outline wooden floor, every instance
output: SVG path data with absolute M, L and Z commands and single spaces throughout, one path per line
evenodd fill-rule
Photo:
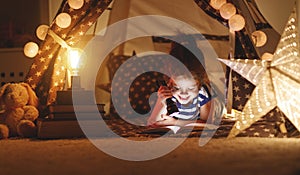
M 152 160 L 142 161 L 133 161 L 123 160 L 105 153 L 87 139 L 38 140 L 22 139 L 9 139 L 0 141 L 0 170 L 2 175 L 35 175 L 40 174 L 47 175 L 60 174 L 65 175 L 69 174 L 76 175 L 88 174 L 90 175 L 95 174 L 108 175 L 115 174 L 130 175 L 135 174 L 152 175 L 156 174 L 187 175 L 195 174 L 216 175 L 224 174 L 237 175 L 251 175 L 255 174 L 270 175 L 300 175 L 300 138 L 254 138 L 240 137 L 231 139 L 221 138 L 215 138 L 211 140 L 203 146 L 199 146 L 199 138 L 189 138 L 182 143 L 179 147 L 167 154 Z M 115 138 L 100 140 L 107 145 L 110 145 L 120 152 L 127 152 L 126 148 L 119 147 L 113 144 L 119 140 Z M 172 143 L 176 138 L 167 138 L 165 143 Z M 150 151 L 142 146 L 139 151 Z M 157 148 L 163 149 L 165 145 Z M 136 137 L 131 140 L 138 140 Z

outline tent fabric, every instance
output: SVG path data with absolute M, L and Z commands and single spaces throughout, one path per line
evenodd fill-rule
M 169 16 L 183 21 L 195 27 L 199 32 L 205 36 L 209 36 L 207 38 L 214 48 L 219 58 L 226 58 L 230 57 L 229 41 L 220 39 L 220 37 L 229 36 L 229 31 L 227 21 L 222 18 L 219 13 L 209 5 L 209 1 L 191 0 L 184 1 L 178 0 L 171 1 L 165 0 L 153 0 L 145 1 L 141 0 L 121 1 L 115 0 L 113 4 L 110 18 L 109 25 L 130 17 L 145 15 L 160 15 Z M 261 55 L 265 52 L 273 53 L 276 45 L 273 43 L 277 43 L 280 35 L 271 27 L 260 13 L 255 3 L 253 0 L 239 2 L 233 1 L 229 1 L 237 7 L 239 13 L 245 17 L 246 21 L 246 27 L 241 31 L 236 32 L 234 54 L 231 58 L 254 59 L 259 59 Z M 144 51 L 159 49 L 161 44 L 153 42 L 153 40 L 149 37 L 127 42 L 121 47 L 121 52 L 119 48 L 116 54 L 130 55 L 134 49 L 138 54 Z M 251 94 L 254 86 L 242 77 L 234 72 L 231 75 L 239 80 L 232 82 L 234 87 L 238 87 L 241 89 L 245 83 L 249 84 L 249 88 L 245 89 L 243 88 L 246 91 L 233 91 L 233 96 L 229 97 L 232 102 L 232 106 L 234 109 L 241 110 L 247 101 L 245 94 Z M 259 48 L 255 48 L 252 42 L 251 33 L 256 30 L 264 30 L 268 35 L 269 40 L 265 46 Z M 239 96 L 243 95 L 241 100 L 235 100 L 234 96 Z M 164 51 L 168 53 L 170 52 L 170 44 Z M 244 94 L 236 94 L 244 92 Z M 178 35 L 175 32 L 174 35 Z
M 122 20 L 133 17 L 145 15 L 158 15 L 171 17 L 177 19 L 186 23 L 190 25 L 199 31 L 199 33 L 204 34 L 218 36 L 228 36 L 228 29 L 224 26 L 212 18 L 208 16 L 205 12 L 198 8 L 193 0 L 171 0 L 173 1 L 165 0 L 131 0 L 129 1 L 115 0 L 112 6 L 112 10 L 108 24 L 110 25 Z M 149 38 L 140 40 L 132 41 L 136 43 L 127 42 L 123 49 L 119 54 L 123 52 L 123 54 L 130 55 L 132 52 L 132 50 L 136 50 L 137 54 L 146 50 L 151 50 L 155 49 L 153 45 L 152 39 L 150 36 Z M 215 47 L 216 52 L 220 52 L 219 56 L 222 57 L 226 56 L 224 51 L 229 50 L 226 44 L 221 45 L 215 42 Z M 163 24 L 158 24 L 157 28 L 162 28 Z M 179 33 L 174 33 L 175 36 Z M 140 47 L 135 47 L 138 45 Z
M 224 26 L 201 10 L 193 0 L 188 0 L 184 1 L 180 0 L 131 0 L 129 1 L 115 0 L 112 5 L 112 9 L 109 18 L 108 25 L 111 25 L 128 18 L 146 15 L 158 15 L 171 17 L 187 23 L 199 31 L 199 33 L 191 33 L 191 36 L 196 38 L 196 42 L 198 46 L 201 46 L 205 56 L 207 56 L 205 52 L 206 50 L 201 41 L 204 39 L 209 40 L 209 42 L 214 49 L 217 55 L 216 57 L 227 58 L 229 49 L 228 38 L 228 28 Z M 160 51 L 165 53 L 169 53 L 171 49 L 171 41 L 163 38 L 164 36 L 159 33 L 157 34 L 159 35 L 140 38 L 128 41 L 119 47 L 115 49 L 114 54 L 127 56 L 131 55 L 134 50 L 138 55 L 146 51 Z M 109 83 L 108 74 L 109 71 L 103 65 L 100 69 L 98 74 L 102 74 L 97 79 L 98 86 Z M 99 103 L 110 103 L 109 94 L 107 94 L 101 89 L 97 88 L 96 93 L 99 98 L 97 99 Z M 175 31 L 169 37 L 175 37 L 186 31 Z M 158 23 L 157 26 L 151 26 L 154 28 L 163 28 L 164 24 Z M 117 35 L 113 37 L 123 37 L 118 35 Z M 126 28 L 122 29 L 126 31 Z M 203 35 L 206 38 L 202 38 Z M 107 61 L 107 59 L 103 62 Z
M 112 24 L 124 19 L 141 15 L 164 15 L 176 18 L 182 20 L 195 27 L 210 41 L 216 50 L 219 57 L 226 58 L 230 56 L 230 48 L 223 47 L 228 45 L 228 39 L 229 31 L 227 21 L 222 18 L 218 12 L 210 6 L 208 0 L 200 1 L 201 0 L 189 1 L 159 1 L 155 0 L 145 1 L 138 1 L 132 0 L 127 2 L 121 1 L 114 1 L 113 9 L 109 23 Z M 251 59 L 260 59 L 263 53 L 268 52 L 273 53 L 276 48 L 280 35 L 273 29 L 260 13 L 256 5 L 254 0 L 249 0 L 245 1 L 229 1 L 237 7 L 239 13 L 246 18 L 246 26 L 243 30 L 236 32 L 234 40 L 235 44 L 233 56 L 232 58 Z M 280 137 L 282 137 L 279 127 L 284 121 L 282 114 L 276 109 L 275 109 L 269 113 L 260 121 L 250 128 L 243 132 L 240 136 Z M 226 77 L 229 79 L 233 78 L 236 80 L 232 82 L 232 86 L 236 88 L 233 92 L 232 100 L 232 108 L 241 110 L 247 101 L 247 95 L 251 94 L 254 86 L 241 76 L 227 68 L 227 73 L 231 72 L 231 77 Z M 138 54 L 148 50 L 160 49 L 167 52 L 173 53 L 181 51 L 176 51 L 169 46 L 164 50 L 160 48 L 160 42 L 168 43 L 163 39 L 155 37 L 145 39 L 126 42 L 118 51 L 117 54 L 124 55 L 129 55 L 134 49 Z M 257 30 L 263 30 L 268 36 L 268 42 L 262 47 L 255 47 L 251 37 L 251 33 Z M 245 84 L 247 84 L 247 88 L 245 90 Z M 290 126 L 287 120 L 286 124 Z M 187 11 L 190 13 L 182 13 Z M 140 50 L 136 49 L 144 48 Z
M 29 84 L 35 91 L 39 98 L 40 108 L 44 108 L 45 106 L 50 104 L 55 103 L 56 95 L 57 90 L 63 90 L 65 86 L 66 75 L 66 71 L 65 67 L 66 63 L 62 58 L 66 51 L 66 49 L 61 47 L 61 46 L 53 37 L 48 34 L 44 41 L 41 45 L 39 54 L 35 57 L 32 65 L 27 75 L 26 74 L 25 82 Z M 60 8 L 57 13 L 58 14 L 65 12 L 69 13 L 72 18 L 72 21 L 69 27 L 65 28 L 61 28 L 57 25 L 54 20 L 49 29 L 53 32 L 59 37 L 63 39 L 69 46 L 76 47 L 80 42 L 81 38 L 84 34 L 109 5 L 112 0 L 100 0 L 102 1 L 95 0 L 89 1 L 84 4 L 83 7 L 77 10 L 73 10 L 68 6 L 67 0 L 63 0 Z
M 275 49 L 274 41 L 277 41 L 279 34 L 275 32 L 259 12 L 254 0 L 234 1 L 229 1 L 237 7 L 239 13 L 245 17 L 246 21 L 246 27 L 242 30 L 235 33 L 235 47 L 233 48 L 229 45 L 228 36 L 232 35 L 229 31 L 227 22 L 221 18 L 217 11 L 211 8 L 208 0 L 184 0 L 130 0 L 126 1 L 122 0 L 114 0 L 108 26 L 128 18 L 145 15 L 158 15 L 171 17 L 184 22 L 192 26 L 205 36 L 215 50 L 218 57 L 225 58 L 230 57 L 230 49 L 234 51 L 233 57 L 238 58 L 259 59 L 262 54 L 267 51 L 272 53 Z M 65 51 L 52 36 L 47 35 L 45 41 L 41 46 L 40 53 L 36 56 L 27 76 L 25 82 L 29 83 L 36 92 L 40 100 L 40 105 L 43 106 L 55 103 L 56 91 L 64 89 L 67 71 L 63 66 L 65 63 L 62 58 Z M 57 14 L 63 12 L 67 12 L 73 17 L 71 26 L 65 29 L 60 28 L 53 22 L 49 29 L 71 46 L 79 46 L 84 34 L 99 17 L 110 4 L 112 0 L 95 0 L 85 1 L 85 5 L 78 10 L 71 10 L 67 3 L 67 0 L 64 0 Z M 169 54 L 171 47 L 168 46 L 161 49 L 159 44 L 153 42 L 156 38 L 152 36 L 138 38 L 125 42 L 113 51 L 119 55 L 128 56 L 134 51 L 139 55 L 145 51 L 151 51 L 156 49 L 160 49 Z M 233 92 L 232 102 L 233 108 L 242 109 L 247 99 L 246 95 L 251 93 L 252 87 L 244 89 L 246 80 L 232 72 L 232 77 L 238 80 L 233 82 L 232 86 L 241 89 Z M 263 30 L 267 32 L 270 39 L 264 47 L 258 48 L 254 47 L 251 37 L 251 33 L 256 30 Z M 106 99 L 96 91 L 96 96 L 107 103 L 111 102 L 109 97 Z M 176 36 L 185 31 L 175 31 L 171 34 Z M 278 132 L 278 126 L 275 122 L 275 125 L 270 125 Z M 196 41 L 198 48 L 202 39 Z M 100 74 L 105 76 L 104 71 L 99 70 Z M 161 23 L 156 27 L 162 27 L 165 25 Z M 239 94 L 244 100 L 236 98 Z M 117 34 L 113 37 L 124 37 Z M 111 77 L 109 77 L 105 80 L 111 81 Z M 126 31 L 128 29 L 124 28 L 120 30 Z M 266 119 L 267 122 L 274 122 L 270 120 Z M 195 33 L 190 33 L 190 35 L 195 35 Z M 92 60 L 98 58 L 88 58 Z M 205 49 L 203 49 L 204 53 L 205 58 Z M 107 59 L 104 63 L 108 63 Z M 230 81 L 231 77 L 227 77 Z M 154 28 L 157 26 L 150 26 Z
M 259 11 L 257 6 L 254 0 L 248 0 L 246 1 L 228 1 L 236 6 L 238 13 L 242 15 L 245 19 L 246 23 L 245 28 L 240 31 L 235 32 L 235 40 L 233 57 L 230 58 L 241 59 L 260 59 L 263 54 L 267 52 L 274 53 L 278 42 L 281 36 L 276 32 Z M 255 136 L 266 135 L 265 130 L 270 131 L 270 129 L 275 132 L 271 132 L 269 136 L 282 136 L 282 132 L 286 132 L 281 127 L 283 124 L 285 127 L 289 126 L 289 130 L 288 133 L 300 133 L 298 132 L 294 132 L 296 129 L 290 123 L 284 115 L 279 109 L 275 108 L 263 117 L 262 120 L 256 123 L 239 135 L 246 136 Z M 227 100 L 233 109 L 242 110 L 248 99 L 248 97 L 252 92 L 255 87 L 254 85 L 237 73 L 227 68 L 226 70 L 228 83 L 227 87 L 231 86 L 233 88 L 228 90 L 232 92 L 232 96 L 227 96 Z M 210 16 L 214 18 L 218 21 L 225 26 L 227 26 L 226 22 L 220 16 L 218 12 L 210 7 L 207 0 L 202 1 L 196 0 L 196 1 L 200 8 L 207 12 Z M 268 40 L 266 44 L 262 47 L 256 47 L 251 38 L 251 33 L 258 30 L 261 30 L 267 34 Z M 262 129 L 266 127 L 269 129 Z M 266 124 L 260 123 L 262 122 Z

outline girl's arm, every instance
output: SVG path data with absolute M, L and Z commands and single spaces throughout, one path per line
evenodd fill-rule
M 214 120 L 212 115 L 213 113 L 214 112 L 210 113 L 211 109 L 215 108 L 214 107 L 213 104 L 214 104 L 213 100 L 215 99 L 211 97 L 211 94 L 209 89 L 207 85 L 202 85 L 201 92 L 201 94 L 199 95 L 203 96 L 200 98 L 204 98 L 204 101 L 208 101 L 206 103 L 202 105 L 199 112 L 200 112 L 200 119 L 206 121 L 208 122 L 206 123 L 213 123 Z
M 153 110 L 150 116 L 147 121 L 147 125 L 152 125 L 156 123 L 158 121 L 162 120 L 163 118 L 162 119 L 163 114 L 166 114 L 167 113 L 166 106 L 161 100 L 159 97 L 158 100 L 157 100 Z
M 211 100 L 205 104 L 202 106 L 201 105 L 200 112 L 200 118 L 203 120 L 207 121 L 210 117 L 209 118 L 210 114 L 210 110 L 212 106 L 212 100 Z

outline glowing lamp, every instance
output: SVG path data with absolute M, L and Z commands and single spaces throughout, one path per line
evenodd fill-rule
M 70 26 L 71 22 L 71 16 L 67 13 L 61 13 L 56 17 L 55 22 L 58 26 L 62 28 L 66 28 Z
M 38 52 L 39 48 L 38 44 L 37 44 L 34 42 L 29 42 L 25 44 L 23 52 L 24 52 L 25 56 L 28 56 L 26 57 L 32 58 L 36 56 Z
M 219 10 L 220 9 L 222 5 L 226 3 L 226 0 L 210 0 L 210 4 L 214 9 Z
M 230 3 L 225 3 L 227 4 L 222 5 L 220 9 L 220 15 L 225 19 L 229 19 L 234 15 L 236 14 L 236 9 L 234 5 Z
M 71 8 L 75 9 L 79 9 L 83 6 L 84 2 L 84 0 L 68 0 L 68 3 Z
M 72 75 L 78 75 L 79 69 L 80 58 L 80 54 L 78 50 L 73 50 L 73 49 L 68 52 L 69 66 L 72 73 Z
M 232 16 L 229 20 L 229 22 L 228 20 L 230 30 L 234 31 L 238 31 L 242 30 L 245 26 L 245 21 L 244 17 L 238 14 L 236 14 Z
M 68 65 L 71 75 L 71 88 L 80 89 L 81 87 L 80 82 L 80 78 L 79 74 L 80 70 L 83 66 L 82 54 L 83 52 L 79 49 L 71 49 L 69 50 L 68 51 Z
M 44 40 L 47 34 L 49 27 L 48 25 L 41 25 L 36 29 L 36 33 L 37 37 L 41 40 Z
M 67 82 L 68 86 L 70 84 L 67 89 L 61 90 L 56 92 L 57 96 L 56 97 L 56 104 L 70 105 L 74 105 L 73 101 L 74 95 L 81 100 L 80 103 L 83 104 L 94 104 L 93 97 L 93 92 L 84 90 L 85 89 L 81 87 L 80 72 L 83 68 L 86 56 L 83 51 L 77 48 L 74 48 L 68 47 L 65 53 L 66 62 L 68 71 Z

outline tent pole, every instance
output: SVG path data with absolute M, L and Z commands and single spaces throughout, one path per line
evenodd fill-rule
M 226 106 L 227 112 L 231 113 L 233 101 L 232 84 L 232 71 L 230 68 L 229 72 L 230 70 L 228 77 L 228 82 L 227 93 L 227 97 L 226 101 L 227 99 Z M 229 43 L 230 47 L 229 54 L 229 59 L 233 59 L 235 55 L 235 31 L 231 31 L 229 28 Z

